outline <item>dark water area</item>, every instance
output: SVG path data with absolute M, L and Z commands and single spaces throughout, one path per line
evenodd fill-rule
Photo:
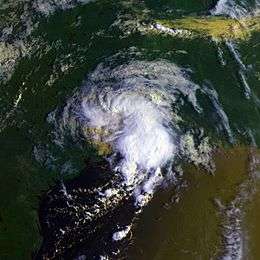
M 120 242 L 110 242 L 113 233 L 117 230 L 119 226 L 126 226 L 132 223 L 135 216 L 135 210 L 132 199 L 127 197 L 123 198 L 118 202 L 114 199 L 108 207 L 106 215 L 101 212 L 105 210 L 101 206 L 94 219 L 88 219 L 88 215 L 92 207 L 98 203 L 98 192 L 94 191 L 102 186 L 108 188 L 117 176 L 111 176 L 111 171 L 106 162 L 99 162 L 97 165 L 93 164 L 82 172 L 80 176 L 72 180 L 59 185 L 47 193 L 46 197 L 41 202 L 39 214 L 43 238 L 44 238 L 42 246 L 35 259 L 56 259 L 60 258 L 67 259 L 72 259 L 83 254 L 88 259 L 99 259 L 101 255 L 108 255 L 111 257 L 122 258 L 124 253 L 119 253 L 119 247 L 122 252 L 127 246 L 126 241 Z
M 260 43 L 260 30 L 254 30 L 244 39 L 231 39 L 216 38 L 198 30 L 189 34 L 184 30 L 171 30 L 158 25 L 159 20 L 173 21 L 178 18 L 195 17 L 210 19 L 214 16 L 242 21 L 259 17 L 259 0 L 227 1 L 204 0 L 116 1 L 103 0 L 91 1 L 44 1 L 38 0 L 24 1 L 0 0 L 0 255 L 0 259 L 178 259 L 259 259 L 259 184 L 258 176 L 260 133 Z

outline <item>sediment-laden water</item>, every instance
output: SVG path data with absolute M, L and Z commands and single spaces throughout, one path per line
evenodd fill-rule
M 259 0 L 181 1 L 111 1 L 107 0 L 85 1 L 18 1 L 6 0 L 0 2 L 0 101 L 0 136 L 2 169 L 0 173 L 0 259 L 259 259 L 258 243 L 259 177 L 260 110 L 259 89 L 260 74 L 259 57 L 260 49 Z

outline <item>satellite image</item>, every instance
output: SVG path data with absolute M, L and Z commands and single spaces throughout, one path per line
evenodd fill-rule
M 0 260 L 7 260 L 193 260 L 260 260 L 260 24 L 260 0 L 0 0 Z

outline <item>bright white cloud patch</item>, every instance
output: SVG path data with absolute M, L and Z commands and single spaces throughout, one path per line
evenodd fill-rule
M 126 185 L 132 185 L 135 181 L 135 173 L 139 170 L 144 170 L 148 171 L 163 166 L 166 162 L 170 160 L 176 151 L 173 137 L 169 128 L 169 117 L 165 116 L 163 112 L 158 105 L 153 103 L 152 101 L 137 93 L 128 90 L 118 94 L 112 95 L 110 100 L 106 102 L 104 100 L 98 105 L 90 104 L 88 100 L 82 101 L 82 109 L 84 117 L 88 122 L 87 127 L 104 128 L 110 133 L 103 141 L 111 143 L 114 151 L 119 153 L 123 158 L 117 169 L 123 173 Z
M 156 188 L 163 180 L 162 168 L 174 159 L 179 152 L 182 138 L 178 124 L 180 118 L 173 109 L 179 99 L 184 97 L 199 114 L 201 110 L 197 103 L 196 92 L 199 86 L 191 82 L 187 76 L 185 71 L 179 68 L 175 64 L 162 60 L 154 62 L 135 61 L 122 65 L 113 66 L 113 59 L 99 65 L 88 77 L 79 92 L 75 93 L 74 97 L 70 99 L 64 109 L 57 125 L 59 138 L 69 131 L 71 136 L 77 140 L 80 136 L 99 145 L 104 144 L 110 147 L 112 155 L 108 158 L 114 171 L 120 173 L 122 180 L 121 185 L 136 198 L 136 205 L 143 206 L 150 200 Z M 62 145 L 62 140 L 58 138 L 57 143 Z

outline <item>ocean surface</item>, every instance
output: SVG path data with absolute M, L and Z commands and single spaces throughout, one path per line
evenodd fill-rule
M 100 259 L 160 260 L 220 259 L 227 260 L 260 259 L 260 149 L 260 0 L 145 0 L 141 1 L 79 0 L 0 0 L 0 259 L 73 259 L 77 260 Z

